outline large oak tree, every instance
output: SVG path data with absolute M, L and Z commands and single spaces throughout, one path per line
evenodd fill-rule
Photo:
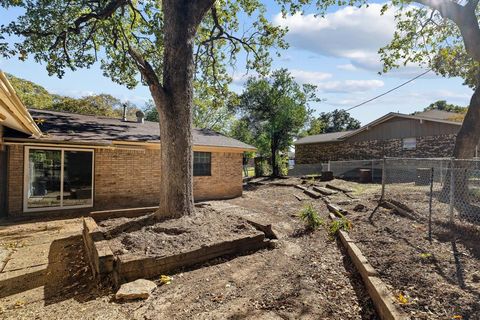
M 284 48 L 286 44 L 281 40 L 285 30 L 272 25 L 265 16 L 266 9 L 260 0 L 82 0 L 78 1 L 58 0 L 0 0 L 0 5 L 7 8 L 14 6 L 21 7 L 24 13 L 14 21 L 0 29 L 0 34 L 7 35 L 7 41 L 0 43 L 0 54 L 8 57 L 15 56 L 25 59 L 30 57 L 39 62 L 46 62 L 48 72 L 61 77 L 67 69 L 87 68 L 99 61 L 104 73 L 114 81 L 132 88 L 140 81 L 148 87 L 160 117 L 161 155 L 160 206 L 157 217 L 173 217 L 191 213 L 193 209 L 192 154 L 192 103 L 194 82 L 219 89 L 213 92 L 221 92 L 231 79 L 226 72 L 228 63 L 235 64 L 235 56 L 242 51 L 246 51 L 247 67 L 262 73 L 268 67 L 270 47 Z M 293 0 L 277 0 L 285 10 L 292 12 L 298 9 Z

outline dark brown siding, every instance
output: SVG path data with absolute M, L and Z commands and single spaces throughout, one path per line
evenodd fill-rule
M 398 139 L 410 137 L 422 137 L 455 134 L 460 130 L 460 125 L 449 124 L 445 123 L 433 122 L 425 120 L 421 121 L 416 119 L 394 118 L 375 126 L 368 130 L 366 130 L 346 139 L 346 141 L 350 142 L 374 140 L 381 140 Z

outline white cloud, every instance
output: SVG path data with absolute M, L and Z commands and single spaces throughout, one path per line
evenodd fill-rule
M 337 68 L 341 70 L 348 71 L 355 71 L 359 69 L 352 64 L 350 63 L 347 64 L 337 65 Z
M 312 14 L 305 15 L 297 14 L 284 17 L 280 13 L 275 16 L 274 21 L 277 25 L 288 27 L 288 32 L 286 38 L 292 47 L 305 50 L 320 55 L 350 60 L 348 64 L 338 66 L 339 69 L 350 71 L 359 68 L 376 72 L 382 71 L 382 63 L 378 54 L 378 50 L 388 44 L 392 39 L 395 28 L 395 11 L 391 9 L 386 11 L 383 15 L 379 14 L 383 4 L 374 3 L 366 7 L 346 7 L 327 14 L 323 17 Z M 386 76 L 410 77 L 423 71 L 416 65 L 409 65 L 390 72 Z
M 332 74 L 323 72 L 311 71 L 302 70 L 298 69 L 290 69 L 289 71 L 293 77 L 295 77 L 296 81 L 300 83 L 304 83 L 313 84 L 315 85 L 319 83 L 317 82 L 323 81 L 332 77 Z
M 341 81 L 330 81 L 319 83 L 317 85 L 318 89 L 323 92 L 332 93 L 358 93 L 380 88 L 384 86 L 384 82 L 380 80 L 345 80 Z

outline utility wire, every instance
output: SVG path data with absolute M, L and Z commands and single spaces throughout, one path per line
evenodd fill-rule
M 377 99 L 390 93 L 398 89 L 415 80 L 423 76 L 429 72 L 433 70 L 432 69 L 428 69 L 428 70 L 424 72 L 393 88 L 381 94 L 363 102 L 347 109 L 344 111 L 349 111 L 356 108 L 366 104 Z

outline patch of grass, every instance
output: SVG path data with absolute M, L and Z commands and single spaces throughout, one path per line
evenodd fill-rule
M 324 224 L 324 222 L 321 218 L 318 213 L 314 208 L 312 204 L 308 204 L 300 211 L 299 216 L 299 217 L 305 224 L 307 229 L 312 230 L 314 230 L 318 228 Z
M 334 220 L 330 223 L 329 230 L 328 230 L 331 237 L 333 237 L 337 235 L 339 231 L 344 231 L 348 232 L 352 229 L 353 225 L 351 221 L 345 217 L 344 216 L 342 217 Z

